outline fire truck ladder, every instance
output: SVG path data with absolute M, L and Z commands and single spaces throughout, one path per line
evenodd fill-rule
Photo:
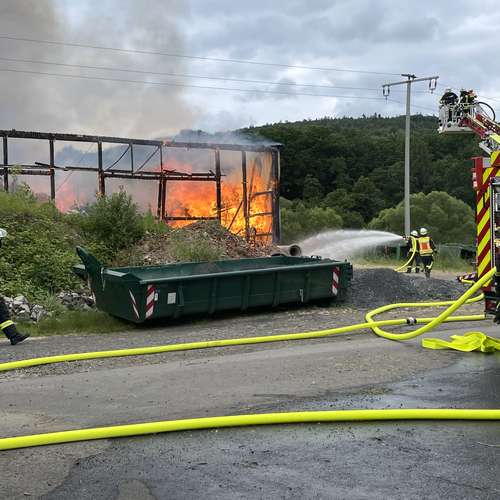
M 486 153 L 490 155 L 495 151 L 500 150 L 500 124 L 479 111 L 476 111 L 472 113 L 465 113 L 459 123 L 459 127 L 468 127 L 482 139 L 479 145 Z

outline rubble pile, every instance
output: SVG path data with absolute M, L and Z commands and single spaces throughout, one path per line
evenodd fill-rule
M 232 233 L 215 221 L 200 221 L 180 228 L 173 228 L 164 233 L 149 233 L 133 247 L 117 257 L 113 264 L 118 266 L 129 265 L 155 265 L 181 261 L 177 252 L 179 244 L 195 246 L 201 244 L 208 245 L 216 250 L 221 259 L 230 259 L 268 256 L 276 251 L 276 247 L 267 244 L 249 243 L 242 237 Z

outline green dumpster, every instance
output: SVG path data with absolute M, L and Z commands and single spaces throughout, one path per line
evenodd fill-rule
M 228 260 L 213 262 L 181 263 L 154 266 L 109 268 L 103 266 L 98 260 L 78 246 L 77 252 L 84 264 L 74 266 L 74 272 L 87 281 L 95 296 L 97 307 L 104 312 L 137 323 L 156 318 L 172 318 L 203 313 L 208 314 L 225 310 L 244 310 L 255 307 L 272 306 L 288 303 L 306 303 L 323 299 L 342 300 L 352 277 L 352 265 L 348 262 L 308 257 L 292 257 L 282 256 Z

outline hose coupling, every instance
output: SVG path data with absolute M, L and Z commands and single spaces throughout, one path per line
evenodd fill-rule
M 417 324 L 417 319 L 413 317 L 407 317 L 406 320 L 407 325 L 413 325 Z

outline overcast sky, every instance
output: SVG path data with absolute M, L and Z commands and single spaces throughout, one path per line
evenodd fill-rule
M 172 136 L 181 129 L 190 128 L 214 131 L 287 120 L 291 121 L 326 116 L 358 116 L 365 114 L 397 115 L 404 111 L 403 87 L 394 88 L 390 97 L 398 102 L 380 100 L 382 83 L 400 80 L 398 74 L 410 72 L 420 76 L 440 75 L 440 84 L 477 89 L 479 94 L 498 99 L 489 101 L 500 111 L 500 71 L 496 66 L 500 20 L 499 0 L 467 1 L 352 0 L 264 1 L 239 2 L 226 0 L 89 0 L 85 2 L 68 0 L 0 0 L 0 35 L 223 59 L 234 59 L 297 66 L 346 69 L 394 74 L 378 74 L 211 61 L 26 42 L 0 38 L 0 57 L 59 63 L 271 82 L 265 84 L 166 76 L 0 60 L 0 69 L 176 83 L 177 87 L 0 71 L 0 128 L 106 134 L 142 137 Z M 413 111 L 428 114 L 436 111 L 438 95 L 428 94 L 426 82 L 415 85 Z M 225 91 L 188 87 L 183 85 L 257 90 L 261 92 Z M 364 89 L 334 88 L 288 85 L 295 84 L 345 87 L 360 87 Z M 315 97 L 295 95 L 312 93 L 351 97 Z M 268 95 L 262 91 L 282 92 Z

